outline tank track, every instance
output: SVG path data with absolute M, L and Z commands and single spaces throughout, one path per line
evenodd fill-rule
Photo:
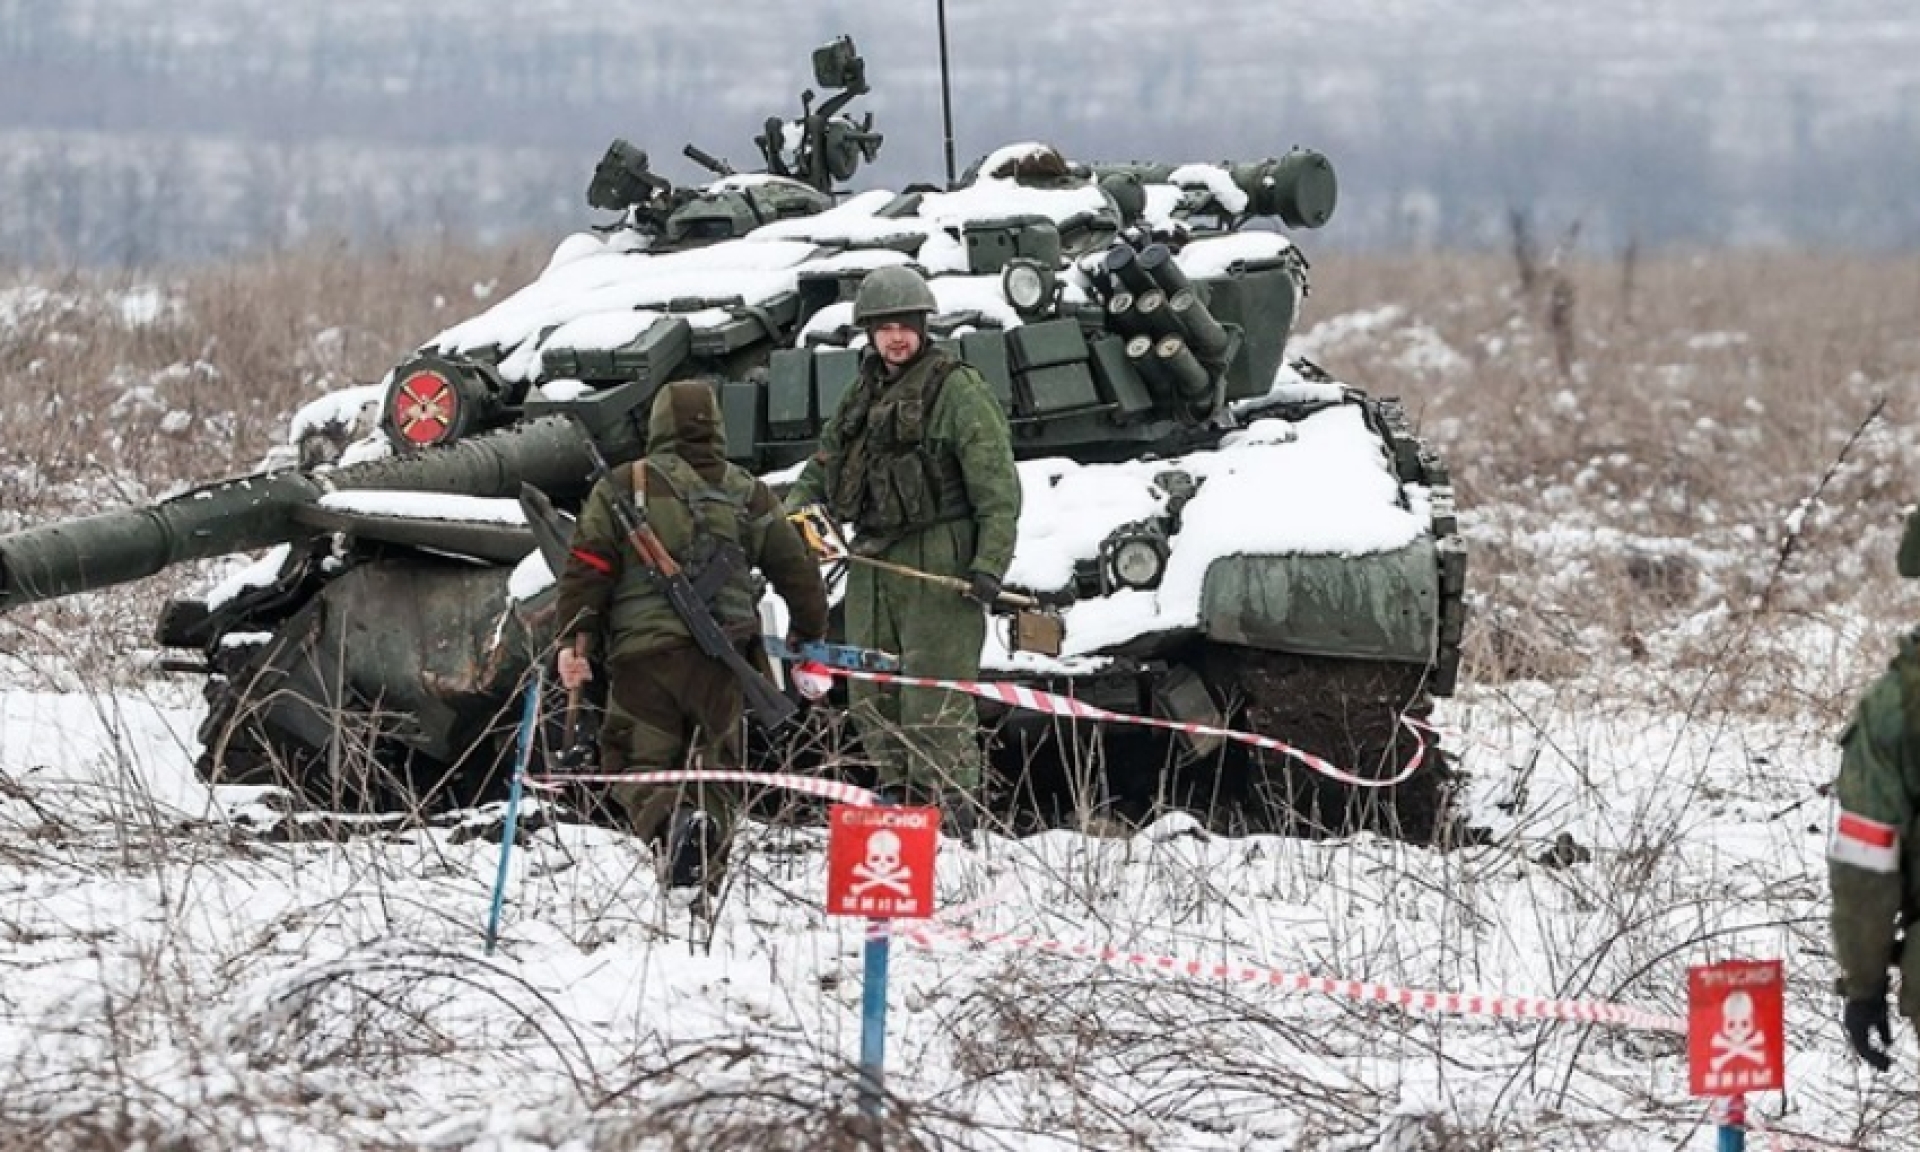
M 1234 694 L 1234 712 L 1242 728 L 1267 735 L 1326 760 L 1354 776 L 1381 778 L 1396 776 L 1425 745 L 1421 766 L 1407 782 L 1387 790 L 1358 789 L 1334 780 L 1283 754 L 1237 747 L 1227 755 L 1228 765 L 1241 771 L 1248 819 L 1293 836 L 1320 837 L 1370 831 L 1420 846 L 1448 842 L 1455 825 L 1453 799 L 1462 781 L 1434 736 L 1418 737 L 1399 722 L 1402 714 L 1423 720 L 1431 711 L 1427 668 L 1415 665 L 1297 655 L 1222 646 L 1207 652 L 1208 681 Z
M 1462 780 L 1432 736 L 1427 737 L 1422 765 L 1409 781 L 1390 790 L 1356 790 L 1283 755 L 1229 743 L 1198 757 L 1162 732 L 1054 723 L 1036 734 L 1003 728 L 992 742 L 991 807 L 1006 827 L 1017 833 L 1086 826 L 1094 813 L 1133 826 L 1173 808 L 1192 812 L 1214 831 L 1230 835 L 1267 832 L 1314 838 L 1368 831 L 1420 845 L 1451 842 L 1456 824 L 1451 802 Z M 1234 728 L 1266 734 L 1360 776 L 1395 776 L 1421 746 L 1399 719 L 1403 713 L 1420 719 L 1430 711 L 1424 668 L 1410 665 L 1304 656 L 1217 645 L 1203 655 L 1205 677 Z M 479 779 L 408 761 L 389 745 L 342 781 L 335 781 L 323 753 L 267 729 L 248 698 L 249 662 L 242 657 L 206 684 L 208 711 L 200 729 L 200 775 L 211 783 L 285 786 L 322 811 L 359 812 L 418 806 L 427 794 L 433 807 L 478 803 L 502 783 L 496 772 Z M 795 754 L 808 762 L 820 757 L 823 743 L 844 747 L 854 736 L 844 724 L 824 733 L 811 724 L 796 737 L 797 747 L 755 746 L 753 760 L 792 767 Z M 566 738 L 554 731 L 543 738 L 558 748 Z

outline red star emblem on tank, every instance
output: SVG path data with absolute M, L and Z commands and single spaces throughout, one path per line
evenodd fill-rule
M 409 443 L 422 446 L 438 444 L 449 437 L 457 413 L 458 397 L 450 382 L 442 375 L 429 371 L 420 371 L 409 376 L 395 389 L 390 404 L 390 414 L 394 426 Z

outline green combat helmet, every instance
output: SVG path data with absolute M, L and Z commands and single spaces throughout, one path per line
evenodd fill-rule
M 862 278 L 854 303 L 853 320 L 856 325 L 867 326 L 881 319 L 900 316 L 931 314 L 936 308 L 935 297 L 923 277 L 911 268 L 896 265 L 877 269 Z
M 1920 506 L 1909 512 L 1897 555 L 1897 568 L 1901 577 L 1909 579 L 1920 578 Z

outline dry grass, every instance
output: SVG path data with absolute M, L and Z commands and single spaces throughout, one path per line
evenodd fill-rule
M 1920 260 L 1722 254 L 1580 260 L 1516 254 L 1320 258 L 1306 326 L 1371 312 L 1379 322 L 1317 332 L 1313 351 L 1335 374 L 1380 395 L 1400 394 L 1453 468 L 1473 549 L 1474 610 L 1466 685 L 1543 700 L 1579 674 L 1604 738 L 1624 742 L 1646 724 L 1633 705 L 1652 696 L 1715 728 L 1721 708 L 1836 719 L 1903 619 L 1907 596 L 1890 571 L 1898 508 L 1913 498 L 1910 436 L 1920 382 Z M 125 326 L 101 300 L 136 283 L 36 278 L 56 301 L 0 327 L 0 532 L 251 466 L 293 409 L 322 390 L 374 379 L 409 348 L 474 310 L 473 283 L 526 278 L 537 257 L 507 252 L 372 254 L 318 248 L 168 277 L 161 291 L 179 310 L 149 325 Z M 1210 987 L 1170 987 L 1015 961 L 991 985 L 1020 995 L 961 994 L 944 1005 L 963 1085 L 944 1100 L 888 1102 L 897 1144 L 939 1146 L 933 1121 L 970 1112 L 978 1093 L 1052 1069 L 1061 1089 L 1037 1098 L 1034 1129 L 1086 1133 L 1088 1147 L 1145 1147 L 1140 1109 L 1198 1126 L 1226 1099 L 1251 1113 L 1286 1092 L 1299 1148 L 1607 1146 L 1609 1134 L 1578 1117 L 1619 1113 L 1612 1086 L 1574 1076 L 1588 1046 L 1627 1042 L 1559 1032 L 1514 1072 L 1513 1096 L 1556 1092 L 1570 1102 L 1565 1122 L 1496 1100 L 1483 1119 L 1400 1113 L 1373 1088 L 1300 1073 L 1328 1045 L 1458 1065 L 1461 1031 L 1345 1007 L 1298 1016 Z M 143 996 L 86 1021 L 102 1053 L 143 1053 L 159 1035 L 198 1055 L 204 1003 L 239 1004 L 251 1066 L 219 1126 L 171 1102 L 150 1070 L 117 1064 L 65 1094 L 59 1114 L 0 1112 L 1 1148 L 254 1147 L 256 1119 L 317 1109 L 347 1125 L 377 1109 L 419 1107 L 393 1070 L 420 1065 L 477 1071 L 475 1052 L 446 1050 L 458 1007 L 442 956 L 430 949 L 300 968 L 269 987 L 241 975 L 179 976 L 191 940 L 164 933 L 136 956 Z M 1141 874 L 1189 899 L 1148 905 L 1205 926 L 1210 908 L 1299 903 L 1344 886 L 1349 904 L 1404 900 L 1392 937 L 1330 936 L 1326 964 L 1343 975 L 1411 981 L 1431 974 L 1413 948 L 1444 939 L 1450 981 L 1473 986 L 1504 963 L 1502 892 L 1527 843 L 1441 855 L 1445 884 L 1426 889 L 1405 847 L 1361 844 L 1330 851 L 1278 841 L 1268 865 L 1226 868 L 1183 842 L 1151 848 L 1134 873 L 1104 858 L 1033 879 L 1090 922 L 1131 907 Z M 1778 922 L 1817 955 L 1810 881 L 1752 892 L 1738 916 L 1697 893 L 1689 835 L 1720 801 L 1676 768 L 1642 799 L 1617 797 L 1630 831 L 1590 869 L 1524 871 L 1534 930 L 1574 967 L 1554 977 L 1560 991 L 1641 1000 L 1647 974 L 1741 924 Z M 569 1122 L 643 1081 L 692 1085 L 593 1124 L 592 1147 L 766 1146 L 853 1147 L 847 1070 L 825 1045 L 767 1054 L 725 1041 L 676 1047 L 648 1036 L 589 1073 L 574 1038 L 503 978 L 481 1000 L 508 1005 L 498 1026 L 567 1074 Z M 159 590 L 148 587 L 0 617 L 0 658 L 71 654 L 71 635 L 93 636 L 103 665 L 145 634 Z M 350 856 L 370 873 L 336 914 L 366 935 L 466 939 L 444 891 L 416 884 L 422 859 L 397 847 Z M 144 869 L 161 842 L 201 878 L 239 869 L 246 844 L 128 827 L 120 853 Z M 5 852 L 49 857 L 76 833 L 28 806 Z M 616 939 L 640 920 L 595 887 L 575 928 L 582 940 Z M 1803 801 L 1754 748 L 1752 792 L 1786 825 Z M 1543 723 L 1544 761 L 1572 760 L 1586 799 L 1615 787 Z M 1650 1099 L 1639 1108 L 1650 1145 L 1689 1122 L 1682 1104 Z M 529 893 L 592 887 L 572 860 L 529 884 Z M 1817 963 L 1796 975 L 1795 1004 L 1827 1006 Z M 349 1093 L 311 1068 L 345 1062 L 369 1072 Z M 262 945 L 237 939 L 221 954 L 243 975 Z M 1904 1114 L 1860 1120 L 1880 1147 Z M 1129 1074 L 1162 1087 L 1148 1100 L 1122 1098 Z M 759 1079 L 713 1077 L 749 1054 Z M 1279 1040 L 1272 1062 L 1247 1061 L 1261 1036 Z M 291 910 L 274 932 L 312 932 Z M 1832 1046 L 1830 1029 L 1797 1044 Z
M 1855 671 L 1877 658 L 1905 616 L 1891 562 L 1901 507 L 1916 498 L 1912 428 L 1920 395 L 1920 258 L 1839 257 L 1811 254 L 1711 253 L 1536 261 L 1534 269 L 1517 253 L 1322 259 L 1308 316 L 1324 318 L 1393 305 L 1392 321 L 1335 342 L 1319 354 L 1336 374 L 1379 394 L 1400 394 L 1452 467 L 1474 547 L 1469 580 L 1478 613 L 1469 644 L 1467 682 L 1561 676 L 1616 662 L 1630 668 L 1660 656 L 1679 669 L 1713 673 L 1755 658 L 1757 612 L 1769 617 L 1768 635 L 1800 651 L 1766 655 Z M 1811 694 L 1823 709 L 1842 705 L 1856 677 L 1804 676 L 1788 666 L 1767 687 Z
M 477 296 L 529 279 L 537 270 L 538 246 L 501 249 L 416 248 L 366 252 L 343 245 L 320 245 L 226 264 L 166 273 L 19 275 L 19 289 L 0 282 L 0 461 L 12 484 L 0 525 L 110 498 L 141 499 L 183 484 L 250 468 L 284 435 L 286 418 L 298 407 L 326 391 L 377 380 L 406 352 L 485 305 Z M 145 312 L 145 322 L 127 322 L 127 312 Z
M 196 269 L 134 274 L 19 273 L 0 288 L 0 532 L 157 499 L 186 487 L 252 470 L 285 434 L 288 418 L 302 405 L 329 391 L 378 379 L 409 350 L 483 306 L 475 295 L 506 289 L 534 275 L 545 250 L 539 245 L 497 249 L 417 248 L 369 252 L 331 243 Z M 90 634 L 102 670 L 122 664 L 145 639 L 165 598 L 206 580 L 205 566 L 192 565 L 126 589 L 45 605 L 9 617 L 0 653 L 23 657 L 29 649 L 70 650 L 73 635 Z
M 1782 680 L 1823 707 L 1837 706 L 1901 617 L 1889 557 L 1915 468 L 1908 435 L 1920 382 L 1920 259 L 1788 253 L 1625 254 L 1610 260 L 1545 250 L 1517 224 L 1511 253 L 1321 254 L 1302 333 L 1325 321 L 1310 349 L 1336 375 L 1379 395 L 1399 395 L 1452 467 L 1474 549 L 1470 580 L 1475 606 L 1466 681 L 1565 676 L 1616 657 L 1715 674 L 1748 652 L 1755 612 L 1805 625 L 1794 640 L 1846 675 Z M 27 276 L 39 295 L 0 295 L 1 531 L 163 494 L 255 465 L 299 405 L 330 389 L 375 380 L 408 350 L 533 274 L 545 242 L 503 249 L 363 251 L 329 244 L 151 277 Z M 160 599 L 194 572 L 127 591 L 43 608 L 32 618 L 54 636 L 102 619 L 141 630 Z M 126 324 L 119 310 L 142 293 L 158 304 L 150 323 Z M 1881 397 L 1888 402 L 1822 488 L 1822 478 Z

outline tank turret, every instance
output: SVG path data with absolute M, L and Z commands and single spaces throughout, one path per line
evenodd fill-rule
M 168 607 L 158 632 L 179 666 L 210 675 L 202 769 L 219 780 L 290 770 L 321 794 L 366 793 L 334 769 L 348 741 L 393 771 L 469 799 L 491 777 L 516 678 L 550 637 L 550 575 L 533 554 L 555 551 L 591 474 L 589 441 L 615 461 L 640 454 L 646 405 L 663 382 L 700 377 L 718 391 L 729 455 L 774 482 L 809 455 L 868 354 L 855 308 L 870 273 L 910 264 L 932 291 L 928 336 L 978 369 L 1008 414 L 1026 499 L 1009 585 L 1065 608 L 1066 654 L 1048 659 L 989 640 L 985 674 L 1066 693 L 1118 711 L 1256 730 L 1358 772 L 1390 775 L 1422 755 L 1420 772 L 1379 805 L 1246 748 L 1199 737 L 1123 755 L 1129 735 L 1111 730 L 1108 784 L 1122 808 L 1163 795 L 1171 780 L 1237 800 L 1240 826 L 1381 827 L 1420 840 L 1443 827 L 1451 773 L 1402 723 L 1454 688 L 1464 624 L 1466 551 L 1456 528 L 1449 474 L 1400 409 L 1288 356 L 1288 340 L 1308 286 L 1308 261 L 1285 231 L 1327 224 L 1338 197 L 1332 165 L 1316 151 L 1214 163 L 1077 163 L 1043 142 L 998 148 L 949 189 L 842 191 L 881 137 L 844 108 L 867 89 L 864 61 L 844 39 L 815 53 L 815 82 L 836 93 L 794 121 L 770 120 L 757 142 L 766 169 L 747 174 L 689 144 L 712 181 L 680 187 L 653 173 L 645 151 L 618 140 L 596 170 L 587 198 L 619 218 L 564 240 L 533 281 L 409 353 L 382 383 L 374 422 L 340 462 L 226 481 L 163 502 L 0 537 L 0 609 L 138 579 L 185 560 L 278 546 L 238 581 Z M 1033 774 L 1034 754 L 1063 738 L 1050 719 L 1005 713 L 1003 773 Z M 561 510 L 523 513 L 515 499 L 529 482 Z

